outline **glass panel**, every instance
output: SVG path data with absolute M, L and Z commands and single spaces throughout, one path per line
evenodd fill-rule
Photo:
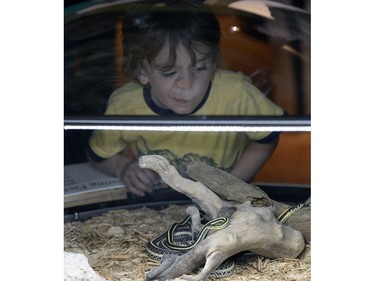
M 241 132 L 241 136 L 273 131 L 281 132 L 278 146 L 266 164 L 261 169 L 253 181 L 265 184 L 275 183 L 279 184 L 310 185 L 310 13 L 300 7 L 284 5 L 280 2 L 266 1 L 270 6 L 254 6 L 254 1 L 205 1 L 219 21 L 221 32 L 220 48 L 221 54 L 220 68 L 235 72 L 240 72 L 252 81 L 253 85 L 265 96 L 289 115 L 273 116 L 242 113 L 244 114 L 190 115 L 185 116 L 171 115 L 156 116 L 144 114 L 104 115 L 110 97 L 114 91 L 132 80 L 123 71 L 124 56 L 123 49 L 126 45 L 126 37 L 123 42 L 123 19 L 134 1 L 65 1 L 64 74 L 65 93 L 64 98 L 65 129 L 64 134 L 64 162 L 66 166 L 89 162 L 86 153 L 89 140 L 93 130 L 122 130 L 118 134 L 139 135 L 165 135 L 164 143 L 168 144 L 168 134 L 174 134 L 175 139 L 191 131 L 195 131 L 196 142 L 204 144 L 214 131 L 230 131 Z M 123 152 L 128 157 L 136 157 L 139 147 L 128 146 Z M 197 152 L 193 151 L 188 156 L 174 157 L 183 170 L 186 160 Z M 163 151 L 150 148 L 147 153 L 166 155 L 171 153 L 167 147 Z M 225 154 L 225 150 L 214 142 L 217 153 Z M 235 101 L 238 107 L 243 106 L 243 102 Z M 230 95 L 233 93 L 229 90 L 223 94 Z M 175 12 L 172 8 L 169 13 Z
M 253 7 L 252 1 L 207 1 L 210 5 L 220 23 L 222 36 L 220 45 L 222 58 L 221 68 L 241 72 L 252 79 L 254 85 L 258 87 L 266 96 L 290 115 L 310 115 L 310 15 L 308 11 L 290 6 L 279 6 L 275 4 L 269 7 Z M 81 116 L 102 115 L 105 111 L 108 99 L 113 91 L 130 80 L 123 72 L 122 18 L 131 3 L 117 3 L 113 1 L 88 1 L 71 6 L 67 6 L 65 12 L 65 92 L 64 107 L 66 116 Z

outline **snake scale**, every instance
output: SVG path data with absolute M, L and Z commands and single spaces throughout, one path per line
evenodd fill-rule
M 206 222 L 195 239 L 192 228 L 190 216 L 186 216 L 181 222 L 172 224 L 165 233 L 162 234 L 148 242 L 146 246 L 149 257 L 160 262 L 162 261 L 164 255 L 169 254 L 182 255 L 194 247 L 201 241 L 205 239 L 210 230 L 219 230 L 225 228 L 229 223 L 229 219 L 222 217 Z M 232 259 L 228 259 L 209 275 L 212 277 L 217 278 L 221 278 L 229 276 L 233 273 L 234 266 L 234 262 Z

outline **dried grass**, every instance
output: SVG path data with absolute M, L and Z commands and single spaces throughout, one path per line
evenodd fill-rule
M 121 210 L 111 211 L 103 215 L 95 217 L 84 222 L 72 222 L 64 224 L 64 251 L 85 254 L 91 266 L 95 271 L 108 280 L 113 281 L 144 280 L 146 272 L 159 265 L 148 257 L 145 246 L 147 242 L 166 230 L 171 224 L 182 220 L 186 215 L 185 211 L 186 206 L 171 205 L 163 210 L 156 210 L 145 208 L 133 210 Z M 310 245 L 306 245 L 305 250 L 298 259 L 277 259 L 271 260 L 258 256 L 245 263 L 237 263 L 234 272 L 231 276 L 220 279 L 214 279 L 208 278 L 208 280 L 234 281 L 249 280 L 276 281 L 293 280 L 306 281 L 311 280 L 311 266 Z M 174 280 L 183 280 L 178 278 Z

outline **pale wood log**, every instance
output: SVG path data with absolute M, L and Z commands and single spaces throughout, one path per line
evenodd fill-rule
M 222 212 L 224 207 L 231 208 L 233 205 L 223 200 L 211 190 L 207 188 L 201 183 L 180 176 L 175 167 L 170 164 L 164 157 L 157 155 L 147 155 L 139 158 L 139 164 L 141 168 L 148 168 L 158 173 L 164 182 L 174 189 L 188 196 L 201 207 L 203 211 L 210 215 L 213 219 L 223 215 Z M 209 197 L 209 203 L 207 200 Z
M 149 155 L 140 157 L 139 162 L 140 168 L 148 168 L 157 172 L 166 183 L 176 190 L 183 193 L 196 201 L 201 209 L 209 212 L 213 217 L 224 214 L 229 220 L 228 225 L 224 228 L 211 233 L 188 252 L 181 256 L 167 258 L 160 267 L 152 270 L 147 274 L 146 280 L 166 280 L 190 273 L 196 267 L 205 261 L 205 265 L 202 271 L 196 276 L 183 277 L 196 281 L 204 279 L 226 259 L 242 251 L 248 251 L 271 258 L 297 258 L 303 250 L 305 245 L 302 233 L 277 221 L 273 212 L 274 207 L 253 207 L 249 200 L 243 203 L 223 200 L 203 184 L 183 177 L 177 171 L 164 157 L 156 155 Z M 254 189 L 257 199 L 267 197 L 263 191 Z M 195 209 L 190 211 L 192 214 L 196 213 Z
M 305 243 L 302 234 L 298 231 L 277 222 L 270 207 L 252 207 L 250 202 L 248 201 L 238 206 L 236 212 L 231 216 L 229 226 L 219 231 L 214 232 L 207 238 L 195 246 L 192 250 L 181 256 L 168 256 L 161 266 L 148 272 L 146 280 L 167 280 L 184 275 L 184 279 L 194 281 L 203 280 L 217 267 L 228 258 L 240 252 L 247 250 L 269 258 L 279 258 L 283 257 L 296 258 L 303 251 Z M 205 264 L 203 269 L 198 275 L 192 276 L 187 276 L 183 274 L 188 274 L 203 263 Z
M 227 172 L 199 161 L 193 161 L 187 167 L 187 173 L 189 177 L 201 183 L 205 186 L 224 199 L 242 203 L 247 201 L 251 202 L 253 206 L 267 206 L 271 205 L 275 207 L 275 217 L 277 217 L 285 210 L 290 207 L 290 205 L 271 199 L 262 189 L 255 185 L 247 183 Z M 311 207 L 304 207 L 288 219 L 285 224 L 290 226 L 294 229 L 301 231 L 307 243 L 310 243 L 311 239 Z

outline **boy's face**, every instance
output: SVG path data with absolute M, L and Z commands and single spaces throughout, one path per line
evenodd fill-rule
M 198 48 L 199 52 L 195 51 L 196 59 L 196 64 L 192 66 L 192 61 L 189 52 L 180 44 L 176 51 L 176 63 L 171 69 L 169 66 L 169 50 L 168 46 L 163 48 L 155 58 L 151 65 L 145 60 L 137 77 L 142 85 L 151 85 L 151 95 L 153 100 L 159 107 L 171 110 L 177 114 L 190 114 L 197 107 L 204 97 L 213 73 L 215 69 L 215 65 L 210 56 L 204 55 L 209 53 L 209 48 L 202 45 Z

